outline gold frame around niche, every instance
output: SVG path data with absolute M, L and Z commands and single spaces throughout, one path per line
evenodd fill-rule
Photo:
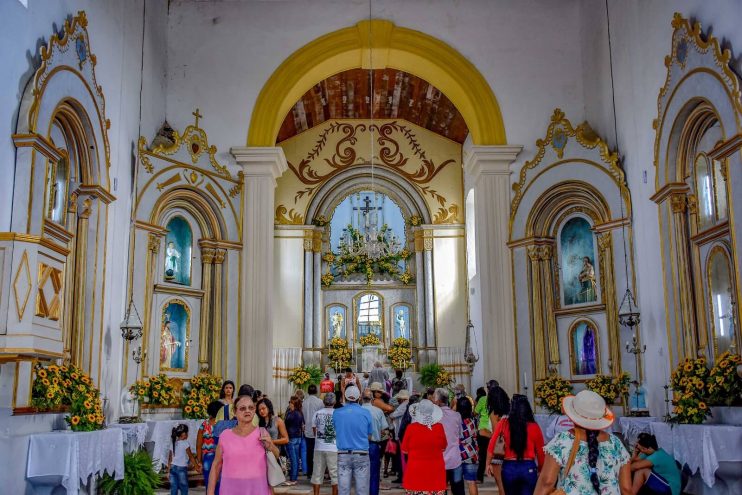
M 571 323 L 567 332 L 567 336 L 569 343 L 569 363 L 570 381 L 583 381 L 602 373 L 602 368 L 601 357 L 602 351 L 601 347 L 600 328 L 596 322 L 590 318 L 583 316 L 579 316 Z M 595 337 L 596 357 L 596 373 L 592 374 L 582 375 L 573 373 L 574 342 L 572 337 L 574 332 L 578 325 L 583 322 L 585 322 L 594 328 Z
M 706 331 L 710 333 L 711 340 L 713 347 L 713 361 L 720 355 L 716 330 L 715 311 L 714 313 L 711 271 L 711 259 L 717 253 L 722 253 L 726 259 L 731 287 L 732 295 L 736 294 L 736 285 L 734 277 L 732 262 L 728 245 L 723 240 L 712 244 L 705 259 L 705 275 L 706 303 L 708 307 L 710 324 Z M 735 328 L 733 338 L 730 343 L 740 349 L 740 339 L 739 330 Z M 739 321 L 738 314 L 733 314 L 734 321 Z M 733 312 L 738 313 L 736 307 Z
M 385 346 L 386 340 L 385 329 L 384 298 L 381 293 L 373 290 L 364 290 L 356 294 L 352 299 L 353 305 L 353 336 L 354 344 L 359 342 L 358 327 L 358 316 L 359 318 L 358 302 L 363 295 L 370 294 L 376 295 L 379 299 L 380 303 L 379 313 L 380 323 L 381 346 Z
M 183 299 L 177 298 L 171 298 L 164 301 L 161 307 L 160 330 L 160 335 L 158 339 L 158 369 L 160 372 L 165 371 L 169 371 L 187 373 L 189 370 L 189 357 L 191 330 L 191 308 Z M 184 346 L 185 346 L 184 361 L 184 368 L 179 368 L 163 367 L 159 359 L 159 352 L 162 342 L 162 333 L 165 323 L 165 316 L 166 308 L 173 303 L 183 306 L 186 312 L 186 328 Z
M 349 311 L 347 305 L 343 304 L 339 302 L 333 302 L 325 305 L 324 312 L 325 318 L 323 326 L 323 347 L 329 346 L 329 314 L 330 308 L 336 306 L 342 306 L 345 310 L 345 327 L 346 341 L 353 331 L 349 331 L 349 327 L 347 319 Z M 352 349 L 354 342 L 349 341 L 349 345 Z
M 599 263 L 600 251 L 598 244 L 598 237 L 594 230 L 595 226 L 594 218 L 589 210 L 583 207 L 573 207 L 562 211 L 555 225 L 554 236 L 554 249 L 555 253 L 552 260 L 556 265 L 557 269 L 553 275 L 554 279 L 554 286 L 557 291 L 555 299 L 555 310 L 572 311 L 576 312 L 604 305 L 604 291 L 600 281 L 603 280 L 603 273 Z M 562 230 L 566 223 L 575 218 L 581 218 L 588 222 L 593 240 L 593 248 L 592 263 L 595 273 L 596 297 L 595 301 L 565 305 L 563 301 L 561 263 L 562 258 L 561 253 L 561 236 Z M 610 282 L 616 283 L 612 279 Z
M 414 347 L 415 343 L 413 338 L 414 336 L 415 320 L 414 309 L 413 305 L 407 302 L 401 301 L 395 303 L 391 305 L 389 309 L 390 313 L 389 324 L 390 322 L 389 335 L 389 341 L 390 343 L 394 341 L 394 316 L 395 308 L 399 306 L 407 306 L 409 309 L 410 320 L 408 324 L 409 330 L 408 328 L 409 337 L 406 338 L 410 343 L 411 347 Z
M 193 271 L 193 254 L 195 251 L 194 243 L 195 239 L 193 226 L 189 220 L 184 216 L 183 212 L 179 211 L 175 209 L 168 210 L 167 213 L 174 213 L 165 222 L 163 228 L 165 232 L 163 236 L 163 258 L 164 260 L 167 253 L 167 235 L 171 232 L 167 228 L 167 226 L 171 221 L 177 217 L 182 218 L 189 228 L 191 233 L 191 257 L 189 265 L 189 284 L 182 284 L 165 279 L 165 272 L 164 265 L 160 275 L 161 279 L 164 284 L 169 284 L 175 286 L 187 288 L 194 288 Z M 202 239 L 204 234 L 201 230 L 200 234 L 201 234 Z

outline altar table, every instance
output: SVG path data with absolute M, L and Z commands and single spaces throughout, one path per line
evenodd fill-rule
M 625 441 L 628 445 L 630 447 L 635 444 L 640 433 L 651 433 L 651 429 L 650 425 L 655 422 L 660 421 L 658 417 L 632 417 L 619 417 L 618 421 L 620 429 Z
M 546 414 L 540 413 L 534 415 L 536 422 L 541 429 L 544 437 L 544 442 L 547 443 L 551 440 L 558 434 L 573 428 L 573 423 L 566 415 Z M 606 429 L 606 431 L 611 432 L 617 431 L 617 426 L 615 422 L 612 426 Z
M 738 426 L 710 424 L 694 425 L 678 424 L 673 425 L 661 422 L 651 423 L 650 427 L 658 442 L 659 446 L 674 457 L 682 465 L 687 465 L 693 473 L 699 472 L 704 484 L 708 487 L 714 487 L 717 480 L 722 480 L 724 485 L 723 490 L 713 490 L 718 493 L 742 494 L 742 427 Z M 724 469 L 718 470 L 723 461 Z M 697 492 L 705 492 L 700 486 Z M 686 488 L 689 493 L 693 491 Z
M 143 423 L 128 423 L 124 424 L 116 423 L 107 425 L 110 428 L 118 428 L 123 431 L 124 445 L 125 453 L 131 453 L 140 449 L 145 443 L 149 429 L 147 423 L 141 422 Z
M 165 420 L 149 421 L 146 423 L 148 428 L 147 441 L 154 443 L 152 454 L 153 463 L 156 471 L 159 472 L 162 466 L 168 464 L 168 457 L 172 447 L 172 441 L 171 437 L 172 429 L 179 424 L 186 424 L 188 427 L 188 441 L 194 456 L 196 453 L 196 442 L 199 428 L 204 420 L 179 419 L 181 420 Z
M 55 486 L 61 485 L 65 488 L 68 495 L 79 494 L 81 484 L 87 484 L 89 477 L 96 474 L 101 475 L 105 472 L 120 481 L 124 476 L 123 430 L 116 428 L 112 428 L 90 432 L 80 432 L 62 431 L 30 435 L 26 477 L 34 485 L 50 493 Z

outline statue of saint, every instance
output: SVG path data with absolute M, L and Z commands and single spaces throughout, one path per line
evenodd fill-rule
M 166 249 L 165 275 L 166 279 L 172 279 L 176 278 L 176 274 L 179 270 L 179 262 L 180 254 L 176 248 L 173 242 L 169 242 Z
M 178 347 L 180 347 L 181 343 L 177 341 L 173 334 L 171 326 L 175 324 L 170 321 L 166 321 L 162 331 L 160 353 L 160 365 L 170 368 L 173 368 L 173 357 Z
M 135 396 L 130 391 L 128 386 L 122 389 L 120 400 L 121 416 L 124 417 L 132 417 L 137 415 L 137 400 Z
M 406 335 L 406 324 L 404 310 L 400 309 L 396 316 L 396 321 L 398 326 L 399 332 L 399 337 L 403 338 L 407 338 Z
M 342 338 L 343 336 L 342 329 L 343 331 L 343 314 L 339 311 L 335 311 L 331 317 L 331 338 L 335 338 L 338 337 Z
M 581 289 L 580 293 L 582 302 L 591 302 L 596 300 L 596 288 L 595 271 L 593 266 L 590 261 L 590 257 L 583 257 L 583 266 L 578 276 L 578 279 L 581 285 Z

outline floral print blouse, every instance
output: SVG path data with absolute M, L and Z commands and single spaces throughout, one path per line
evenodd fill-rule
M 544 449 L 562 468 L 557 488 L 561 488 L 569 495 L 594 495 L 595 491 L 590 480 L 590 468 L 588 460 L 588 446 L 586 441 L 581 441 L 573 465 L 565 479 L 563 470 L 569 459 L 574 440 L 574 434 L 570 431 L 565 431 L 554 437 Z M 599 443 L 599 455 L 596 467 L 600 483 L 600 495 L 620 495 L 618 476 L 620 468 L 630 461 L 630 456 L 620 440 L 613 435 L 609 434 L 609 439 Z

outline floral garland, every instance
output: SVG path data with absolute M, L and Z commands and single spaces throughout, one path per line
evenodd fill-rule
M 614 403 L 617 398 L 628 395 L 629 390 L 630 376 L 627 372 L 623 372 L 617 378 L 609 375 L 598 374 L 592 379 L 586 382 L 587 389 L 599 394 L 605 401 L 609 405 Z
M 34 368 L 35 376 L 32 386 L 32 405 L 42 411 L 53 410 L 65 406 L 69 406 L 70 414 L 64 418 L 73 431 L 91 431 L 103 428 L 105 418 L 102 409 L 99 390 L 94 387 L 91 378 L 80 369 L 73 365 L 50 365 L 45 367 L 37 363 Z
M 335 337 L 331 341 L 329 345 L 328 358 L 333 368 L 338 372 L 349 365 L 352 358 L 352 354 L 347 341 L 339 337 Z
M 288 378 L 288 382 L 301 389 L 306 389 L 310 384 L 318 385 L 322 379 L 322 372 L 320 368 L 316 366 L 306 366 L 308 367 L 298 366 L 292 370 Z
M 388 358 L 392 367 L 396 370 L 405 370 L 409 367 L 411 360 L 411 345 L 409 340 L 400 337 L 393 341 L 389 350 L 388 351 Z
M 178 398 L 174 388 L 170 382 L 168 376 L 164 374 L 160 374 L 155 376 L 150 376 L 136 382 L 130 387 L 130 391 L 140 400 L 151 405 L 173 405 L 178 404 Z
M 545 379 L 535 384 L 534 394 L 540 406 L 546 409 L 553 414 L 562 414 L 562 399 L 567 396 L 572 394 L 573 388 L 571 383 L 559 375 L 554 374 L 549 376 Z
M 321 258 L 329 264 L 332 270 L 321 277 L 322 285 L 327 286 L 331 285 L 337 276 L 347 277 L 355 273 L 364 274 L 369 285 L 375 273 L 387 274 L 405 284 L 409 284 L 415 279 L 407 267 L 403 272 L 399 265 L 401 261 L 406 261 L 413 255 L 409 250 L 403 249 L 398 253 L 384 255 L 377 259 L 371 259 L 365 254 L 350 254 L 348 246 L 342 246 L 340 253 L 327 252 Z M 360 231 L 348 225 L 347 230 L 354 243 L 362 238 Z M 385 234 L 389 230 L 386 224 L 381 227 L 377 240 L 388 245 Z
M 201 373 L 192 377 L 188 383 L 184 385 L 183 390 L 182 412 L 185 419 L 206 419 L 208 415 L 207 410 L 208 404 L 219 399 L 222 381 L 220 377 L 205 373 Z
M 376 334 L 370 333 L 360 337 L 359 342 L 363 347 L 380 345 L 380 339 Z
M 737 373 L 737 368 L 742 362 L 742 358 L 738 355 L 726 351 L 718 357 L 714 366 L 709 373 L 707 384 L 707 389 L 709 396 L 709 401 L 711 405 L 723 405 L 727 406 L 738 405 L 742 400 L 742 379 Z
M 673 422 L 687 424 L 701 424 L 710 413 L 708 406 L 708 389 L 706 385 L 709 375 L 706 358 L 685 359 L 671 375 L 671 385 L 675 394 L 672 401 L 674 408 L 674 415 Z

